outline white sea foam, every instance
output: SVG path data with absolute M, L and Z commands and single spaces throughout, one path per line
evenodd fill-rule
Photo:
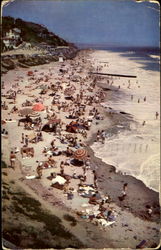
M 111 137 L 107 136 L 105 144 L 101 144 L 96 141 L 92 146 L 96 156 L 100 158 L 107 163 L 115 166 L 117 170 L 121 171 L 134 176 L 141 180 L 149 187 L 159 192 L 160 170 L 160 120 L 155 118 L 155 113 L 160 111 L 160 85 L 159 72 L 156 71 L 144 70 L 139 62 L 130 60 L 126 57 L 122 57 L 119 53 L 115 53 L 103 51 L 97 51 L 92 55 L 95 59 L 109 62 L 109 67 L 102 68 L 102 72 L 121 74 L 136 75 L 138 79 L 117 78 L 113 79 L 113 86 L 120 86 L 119 92 L 119 96 L 114 92 L 115 98 L 110 98 L 103 106 L 112 108 L 114 110 L 127 112 L 132 115 L 134 122 L 131 123 L 130 127 L 130 131 L 121 130 L 121 126 L 117 126 L 119 130 L 118 134 Z M 146 95 L 146 101 L 143 100 Z M 141 124 L 145 121 L 145 125 Z
M 150 55 L 151 58 L 158 59 L 159 62 L 160 60 L 160 56 L 158 55 Z

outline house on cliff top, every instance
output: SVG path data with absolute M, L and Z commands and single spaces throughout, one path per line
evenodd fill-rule
M 15 29 L 10 29 L 9 31 L 5 33 L 3 38 L 2 39 L 3 44 L 4 46 L 3 50 L 5 51 L 6 50 L 15 49 L 18 45 L 22 43 L 21 32 L 21 30 L 17 28 L 13 28 Z

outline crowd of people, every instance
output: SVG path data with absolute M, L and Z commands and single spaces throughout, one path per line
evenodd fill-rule
M 17 115 L 18 125 L 24 130 L 20 135 L 20 141 L 23 149 L 34 148 L 36 144 L 40 144 L 42 148 L 42 154 L 46 160 L 40 160 L 32 155 L 37 164 L 36 169 L 37 178 L 41 181 L 44 177 L 43 172 L 46 169 L 56 168 L 57 172 L 50 172 L 49 180 L 51 181 L 51 186 L 62 189 L 64 194 L 67 194 L 67 199 L 74 200 L 74 189 L 71 185 L 71 180 L 78 180 L 77 185 L 77 195 L 87 198 L 90 205 L 98 206 L 97 213 L 89 216 L 90 219 L 104 219 L 109 222 L 115 221 L 116 217 L 114 212 L 110 206 L 111 198 L 102 196 L 99 191 L 98 182 L 98 172 L 92 168 L 90 158 L 88 154 L 81 160 L 74 158 L 74 153 L 80 149 L 86 149 L 86 141 L 89 132 L 92 125 L 93 121 L 97 122 L 104 119 L 98 108 L 99 103 L 102 102 L 105 96 L 103 91 L 96 85 L 98 77 L 90 75 L 83 75 L 76 79 L 72 80 L 75 74 L 84 70 L 88 71 L 85 59 L 80 59 L 80 64 L 75 64 L 72 61 L 64 71 L 65 64 L 60 67 L 58 81 L 51 82 L 53 74 L 50 68 L 47 75 L 41 74 L 41 78 L 36 69 L 32 76 L 28 76 L 28 82 L 32 81 L 28 88 L 33 86 L 33 92 L 42 82 L 46 85 L 45 92 L 41 91 L 37 97 L 33 95 L 33 99 L 27 99 L 22 103 L 20 108 L 17 100 L 18 96 L 23 94 L 25 90 L 21 89 L 21 84 L 18 84 L 9 96 L 14 101 L 11 105 L 6 103 L 6 99 L 0 106 L 10 114 Z M 22 119 L 18 118 L 19 113 L 22 107 L 32 106 L 36 102 L 40 103 L 44 105 L 44 109 L 39 111 L 39 117 L 33 117 L 32 114 L 28 114 Z M 78 174 L 75 172 L 69 176 L 67 169 L 78 162 L 83 173 Z M 10 151 L 10 165 L 14 170 L 16 167 L 16 159 L 22 160 L 14 151 Z M 96 136 L 96 141 L 105 144 L 106 131 L 102 130 L 98 130 Z M 51 139 L 49 143 L 45 141 L 43 128 L 46 123 L 48 125 L 49 133 Z M 127 197 L 127 183 L 125 183 L 119 199 L 122 201 Z M 57 177 L 63 178 L 65 184 L 55 186 L 52 182 Z M 87 183 L 90 175 L 93 179 L 93 183 Z M 33 133 L 31 137 L 29 134 L 31 129 Z M 156 120 L 159 115 L 156 111 Z M 102 67 L 96 68 L 101 71 Z M 77 86 L 79 81 L 79 88 Z

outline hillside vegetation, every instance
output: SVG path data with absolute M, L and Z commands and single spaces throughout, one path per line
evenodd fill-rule
M 4 37 L 5 35 L 10 29 L 17 28 L 21 30 L 21 36 L 23 40 L 24 41 L 29 42 L 33 44 L 41 43 L 44 42 L 52 46 L 68 46 L 69 44 L 64 40 L 48 30 L 47 28 L 39 24 L 37 24 L 30 22 L 23 21 L 21 18 L 15 19 L 9 16 L 6 17 L 2 17 L 2 36 Z
M 73 44 L 68 42 L 51 32 L 45 27 L 39 24 L 24 21 L 19 18 L 17 19 L 8 16 L 6 17 L 2 17 L 2 38 L 6 38 L 6 32 L 15 28 L 22 30 L 20 36 L 21 38 L 17 45 L 18 47 L 14 49 L 12 48 L 6 49 L 4 42 L 1 42 L 1 50 L 2 56 L 1 65 L 2 63 L 1 70 L 1 74 L 4 74 L 8 72 L 8 70 L 12 70 L 18 67 L 28 68 L 28 67 L 45 64 L 50 62 L 54 62 L 59 60 L 59 55 L 63 56 L 65 60 L 74 58 L 78 51 L 77 47 Z M 32 49 L 32 50 L 27 49 L 24 45 L 29 43 Z
M 2 160 L 1 164 L 3 181 L 2 179 L 2 198 L 3 202 L 2 209 L 3 215 L 2 219 L 3 229 L 3 239 L 10 243 L 15 245 L 16 248 L 20 248 L 24 249 L 28 248 L 33 249 L 47 249 L 51 248 L 62 249 L 70 247 L 71 248 L 81 248 L 85 246 L 70 231 L 70 228 L 76 226 L 77 222 L 75 218 L 65 213 L 63 218 L 59 217 L 50 211 L 45 208 L 39 201 L 35 199 L 29 194 L 13 180 L 11 176 L 9 176 L 7 171 L 8 167 Z M 63 220 L 69 221 L 70 225 L 67 229 L 63 225 Z

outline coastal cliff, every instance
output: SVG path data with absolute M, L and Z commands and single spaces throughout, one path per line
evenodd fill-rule
M 43 26 L 42 25 L 24 21 L 20 19 L 15 19 L 11 17 L 2 17 L 2 30 L 1 53 L 2 62 L 1 73 L 3 74 L 7 73 L 9 69 L 10 70 L 14 69 L 18 67 L 27 68 L 31 66 L 41 65 L 44 64 L 49 63 L 53 61 L 58 61 L 60 56 L 64 59 L 71 59 L 75 57 L 78 50 L 74 44 L 69 43 L 56 35 Z

